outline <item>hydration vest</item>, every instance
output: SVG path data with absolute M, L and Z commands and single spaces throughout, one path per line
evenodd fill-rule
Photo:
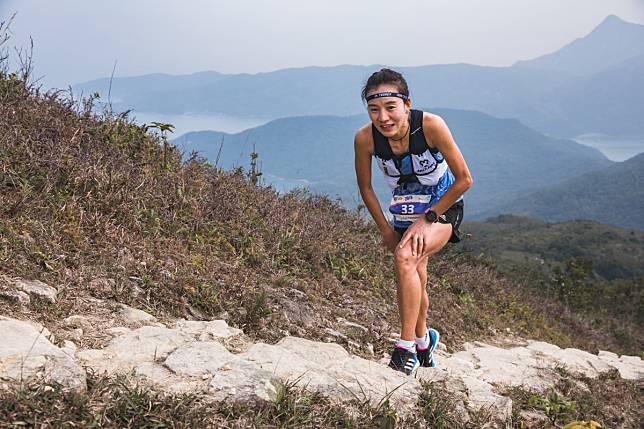
M 380 169 L 384 175 L 385 181 L 392 191 L 398 186 L 407 183 L 417 182 L 426 186 L 436 186 L 448 170 L 448 167 L 441 152 L 437 149 L 431 148 L 427 145 L 423 131 L 423 111 L 411 109 L 409 116 L 409 146 L 407 152 L 399 156 L 395 155 L 392 150 L 387 138 L 378 131 L 374 124 L 372 124 L 372 133 L 374 144 L 374 156 Z

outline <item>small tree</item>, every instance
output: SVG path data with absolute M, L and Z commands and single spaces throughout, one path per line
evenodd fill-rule
M 149 129 L 158 129 L 161 134 L 161 138 L 163 142 L 163 167 L 167 169 L 167 153 L 168 143 L 167 132 L 173 133 L 175 128 L 173 124 L 157 122 L 153 121 L 150 125 L 145 125 L 146 132 Z
M 258 154 L 255 149 L 255 143 L 253 143 L 253 150 L 250 155 L 251 161 L 250 170 L 248 176 L 251 183 L 256 186 L 258 184 L 259 178 L 263 173 L 258 170 L 257 162 Z

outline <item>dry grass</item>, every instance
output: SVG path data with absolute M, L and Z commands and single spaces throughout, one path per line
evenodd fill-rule
M 400 418 L 386 401 L 377 406 L 357 399 L 341 406 L 318 394 L 308 392 L 288 382 L 279 386 L 276 400 L 269 402 L 227 403 L 214 403 L 206 397 L 192 394 L 174 395 L 159 392 L 149 386 L 121 376 L 115 379 L 111 379 L 89 375 L 87 390 L 79 393 L 65 391 L 60 386 L 24 385 L 15 387 L 10 390 L 0 390 L 0 428 L 34 427 L 127 428 L 305 428 L 319 429 L 324 428 L 386 429 L 398 427 L 423 428 L 463 428 L 474 429 L 481 426 L 463 423 L 450 414 L 448 407 L 449 397 L 433 395 L 426 390 L 419 399 L 419 415 Z
M 548 394 L 543 396 L 537 393 L 515 388 L 505 393 L 513 399 L 513 411 L 515 415 L 514 427 L 519 428 L 531 427 L 548 428 L 560 427 L 573 421 L 586 421 L 593 420 L 602 424 L 606 428 L 640 429 L 644 424 L 644 398 L 641 387 L 631 381 L 621 379 L 617 370 L 603 374 L 593 379 L 581 376 L 574 376 L 568 373 L 564 369 L 560 369 L 561 378 L 557 385 Z M 538 425 L 526 426 L 524 421 L 519 416 L 520 410 L 526 410 L 539 412 L 544 415 L 545 421 Z M 529 404 L 531 399 L 540 398 L 544 399 L 550 408 L 536 406 Z

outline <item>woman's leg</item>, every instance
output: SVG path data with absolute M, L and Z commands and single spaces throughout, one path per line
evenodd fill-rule
M 432 232 L 425 244 L 424 252 L 420 255 L 412 255 L 410 241 L 402 248 L 397 248 L 394 255 L 395 267 L 397 282 L 397 293 L 399 312 L 401 323 L 401 339 L 413 342 L 418 321 L 421 316 L 421 303 L 426 293 L 419 274 L 419 265 L 431 255 L 439 251 L 448 241 L 452 232 L 452 225 L 437 223 L 432 226 Z M 422 318 L 426 317 L 426 311 Z M 424 281 L 426 282 L 426 275 Z
M 427 271 L 427 267 L 429 256 L 427 256 L 420 260 L 417 269 L 421 287 L 421 299 L 419 313 L 415 328 L 415 333 L 416 337 L 424 337 L 427 329 L 426 323 L 429 305 L 429 300 L 427 290 L 427 282 L 428 276 Z

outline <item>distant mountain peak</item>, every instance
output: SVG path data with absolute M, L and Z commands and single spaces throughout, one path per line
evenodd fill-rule
M 590 33 L 571 42 L 556 51 L 530 60 L 519 61 L 513 66 L 545 70 L 554 70 L 573 75 L 586 76 L 609 69 L 630 58 L 644 54 L 644 25 L 628 22 L 615 15 L 607 15 Z
M 606 25 L 604 24 L 611 23 L 631 23 L 624 20 L 618 16 L 613 14 L 607 16 L 606 17 L 599 26 Z
M 642 25 L 624 20 L 616 15 L 608 15 L 604 20 L 591 31 L 586 37 L 590 36 L 597 33 L 617 31 L 622 31 L 627 28 L 642 27 Z

